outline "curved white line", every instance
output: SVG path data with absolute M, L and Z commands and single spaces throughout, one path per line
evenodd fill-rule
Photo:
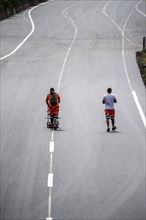
M 132 93 L 133 97 L 137 107 L 142 120 L 144 125 L 145 128 L 146 126 L 146 118 L 144 114 L 140 104 L 137 96 L 135 91 L 132 88 L 132 87 L 128 73 L 125 60 L 125 29 L 128 21 L 133 12 L 133 9 L 128 16 L 124 25 L 123 30 L 119 27 L 117 23 L 107 14 L 106 9 L 108 5 L 113 1 L 111 0 L 109 2 L 108 1 L 104 7 L 103 6 L 102 13 L 106 15 L 110 21 L 111 20 L 112 23 L 118 28 L 122 35 L 122 50 L 123 64 L 124 68 L 128 83 L 129 83 L 130 89 Z
M 69 20 L 69 21 L 73 26 L 75 30 L 75 34 L 73 39 L 68 50 L 64 60 L 62 68 L 60 73 L 58 85 L 57 89 L 57 93 L 59 91 L 61 80 L 64 70 L 68 57 L 73 45 L 77 35 L 78 29 L 77 31 L 77 27 L 74 20 L 68 15 L 67 10 L 75 5 L 79 3 L 80 2 L 77 2 L 73 4 L 62 11 L 63 16 Z
M 122 33 L 123 31 L 122 38 L 122 50 L 123 62 L 125 71 L 129 85 L 134 99 L 136 105 L 142 120 L 145 127 L 146 127 L 146 119 L 144 113 L 140 104 L 137 96 L 135 91 L 132 88 L 132 87 L 129 77 L 126 65 L 125 56 L 125 37 L 124 39 L 125 33 L 125 29 L 129 19 L 133 12 L 133 9 L 128 16 L 124 25 L 123 29 Z
M 35 29 L 35 26 L 31 16 L 31 12 L 37 8 L 43 5 L 48 4 L 48 2 L 44 2 L 46 3 L 43 3 L 39 5 L 34 7 L 30 10 L 29 10 L 28 14 L 32 27 L 31 31 L 30 32 L 24 39 L 13 51 L 6 55 L 0 58 L 0 60 L 1 60 L 5 59 L 17 52 L 28 39 L 33 33 Z
M 123 62 L 124 68 L 127 78 L 131 91 L 132 91 L 132 88 L 128 73 L 125 60 L 125 29 L 128 21 L 130 17 L 133 12 L 133 9 L 128 16 L 124 25 L 122 33 L 122 52 Z
M 139 9 L 138 10 L 138 6 L 142 3 L 143 0 L 141 0 L 135 7 L 135 8 L 139 13 L 145 17 L 146 17 L 146 14 L 144 13 Z
M 143 47 L 139 44 L 137 44 L 130 40 L 127 36 L 126 34 L 125 37 L 127 41 L 128 41 L 132 44 L 140 48 Z
M 73 4 L 68 7 L 62 11 L 63 16 L 69 20 L 69 21 L 73 26 L 75 30 L 75 33 L 72 41 L 66 54 L 62 67 L 60 74 L 58 83 L 57 92 L 59 92 L 60 85 L 62 77 L 65 67 L 69 54 L 75 41 L 77 34 L 77 27 L 75 21 L 68 15 L 67 10 L 72 7 L 78 3 L 80 2 L 77 2 Z M 46 220 L 52 220 L 51 213 L 51 208 L 52 198 L 51 193 L 52 193 L 51 189 L 53 186 L 53 172 L 52 174 L 53 160 L 54 144 L 54 131 L 52 131 L 51 138 L 51 142 L 49 143 L 53 143 L 53 145 L 52 149 L 50 145 L 50 172 L 48 176 L 49 176 L 48 181 L 49 192 L 48 205 L 48 218 L 47 216 Z
M 122 35 L 122 30 L 117 24 L 107 13 L 107 6 L 113 1 L 111 0 L 109 1 L 108 1 L 102 9 L 102 13 L 107 17 L 108 17 L 109 21 L 110 19 L 112 23 L 118 28 Z
M 123 35 L 123 31 L 118 25 L 107 13 L 106 9 L 108 5 L 113 1 L 111 0 L 109 1 L 108 1 L 102 9 L 102 13 L 107 17 L 108 17 L 109 21 L 110 19 L 112 23 L 118 28 L 122 35 Z M 125 34 L 126 39 L 131 43 L 132 43 L 137 46 L 140 47 L 142 47 L 138 44 L 137 44 L 129 39 Z
M 27 19 L 25 15 L 27 15 L 25 14 L 29 12 L 27 11 L 26 10 L 23 14 L 24 20 L 25 20 L 30 24 L 31 24 L 30 20 Z

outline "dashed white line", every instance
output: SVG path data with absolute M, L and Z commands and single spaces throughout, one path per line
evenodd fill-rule
M 53 183 L 53 174 L 52 170 L 53 164 L 53 160 L 54 144 L 54 132 L 53 130 L 51 134 L 50 149 L 49 147 L 50 155 L 50 171 L 48 175 L 48 183 L 49 191 L 48 208 L 48 218 L 47 216 L 46 220 L 52 220 L 51 213 L 51 204 L 52 206 L 51 202 L 52 196 L 51 198 Z M 69 21 L 73 26 L 75 30 L 75 34 L 71 43 L 69 47 L 63 63 L 59 78 L 57 90 L 57 92 L 59 92 L 60 86 L 61 81 L 62 77 L 65 67 L 68 57 L 73 45 L 77 35 L 77 27 L 73 19 L 68 15 L 67 10 L 72 7 L 78 3 L 80 2 L 77 2 L 73 4 L 68 7 L 62 11 L 63 16 L 69 20 Z
M 48 187 L 53 187 L 53 173 L 49 173 L 48 176 Z
M 50 152 L 54 152 L 54 142 L 52 140 L 50 143 Z
M 51 136 L 51 141 L 55 140 L 54 139 L 54 131 L 52 131 Z
M 52 217 L 47 217 L 46 220 L 52 220 Z
M 49 187 L 49 191 L 48 204 L 49 208 L 48 206 L 48 218 L 47 216 L 46 220 L 52 220 L 51 213 L 52 197 L 51 198 L 52 191 L 52 187 Z
M 135 91 L 132 91 L 133 96 L 137 107 L 140 115 L 144 124 L 145 128 L 146 126 L 146 119 L 140 104 L 137 96 Z

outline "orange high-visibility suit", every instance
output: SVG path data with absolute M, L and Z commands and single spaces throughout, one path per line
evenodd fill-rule
M 50 95 L 51 97 L 50 93 L 49 93 L 46 98 L 46 103 L 48 107 L 49 113 L 50 111 L 50 116 L 54 115 L 58 115 L 59 114 L 59 110 L 60 96 L 58 93 L 55 93 L 57 97 L 57 104 L 55 105 L 51 105 L 50 100 Z

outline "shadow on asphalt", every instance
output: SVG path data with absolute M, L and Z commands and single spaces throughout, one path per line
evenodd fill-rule
M 123 132 L 118 131 L 109 131 L 111 132 L 106 132 L 109 133 L 113 134 L 118 133 L 116 134 L 121 133 Z

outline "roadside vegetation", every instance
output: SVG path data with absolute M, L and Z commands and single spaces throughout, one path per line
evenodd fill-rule
M 143 39 L 143 50 L 141 51 L 136 52 L 136 58 L 138 66 L 140 70 L 141 76 L 143 80 L 143 81 L 146 88 L 146 47 L 145 36 Z
M 0 20 L 2 20 L 11 16 L 12 16 L 21 11 L 27 9 L 27 8 L 38 4 L 39 3 L 47 1 L 45 0 L 0 0 Z M 143 41 L 143 50 L 141 51 L 136 52 L 136 58 L 138 66 L 140 70 L 141 76 L 143 80 L 145 86 L 146 88 L 146 40 L 144 36 Z
M 45 0 L 0 0 L 0 20 L 2 20 L 16 14 L 17 13 L 31 6 L 33 6 L 39 3 L 47 1 Z

